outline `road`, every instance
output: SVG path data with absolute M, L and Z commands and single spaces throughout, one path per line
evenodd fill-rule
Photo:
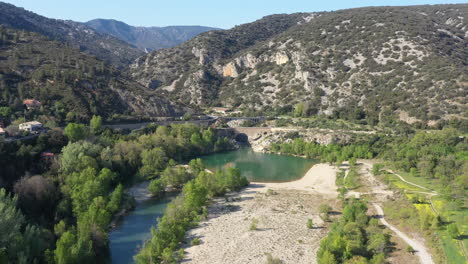
M 372 204 L 376 210 L 378 214 L 378 218 L 379 218 L 382 224 L 383 224 L 391 230 L 398 236 L 401 238 L 409 245 L 415 250 L 415 254 L 420 258 L 420 262 L 423 264 L 433 264 L 435 263 L 432 258 L 431 254 L 429 253 L 424 245 L 418 241 L 410 238 L 405 234 L 386 221 L 384 217 L 384 213 L 382 208 L 377 204 L 372 202 Z
M 395 233 L 399 237 L 409 245 L 415 250 L 415 254 L 419 257 L 420 263 L 425 264 L 432 264 L 436 262 L 434 262 L 430 253 L 424 244 L 415 239 L 411 238 L 401 231 L 392 225 L 388 223 L 384 217 L 384 212 L 382 208 L 379 204 L 375 202 L 371 202 L 377 212 L 377 216 L 381 222 L 383 224 Z M 357 161 L 365 166 L 365 176 L 368 177 L 371 183 L 371 192 L 377 195 L 382 196 L 383 192 L 383 188 L 387 188 L 379 182 L 371 172 L 372 164 L 364 161 L 364 160 Z M 422 186 L 413 183 L 405 180 L 402 176 L 396 174 L 390 170 L 385 170 L 388 172 L 396 175 L 403 181 L 414 186 L 428 190 L 432 192 L 429 194 L 435 195 L 434 191 Z M 364 193 L 356 193 L 360 195 Z

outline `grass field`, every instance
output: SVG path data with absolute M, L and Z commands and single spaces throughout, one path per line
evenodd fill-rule
M 412 203 L 419 213 L 426 212 L 431 212 L 433 215 L 440 214 L 445 223 L 445 224 L 456 223 L 461 233 L 461 239 L 458 240 L 451 238 L 445 228 L 443 228 L 437 232 L 441 240 L 443 249 L 447 257 L 448 263 L 458 264 L 461 263 L 468 263 L 468 258 L 465 253 L 468 252 L 468 208 L 461 207 L 453 206 L 453 202 L 450 202 L 437 195 L 431 197 L 427 195 L 414 192 L 429 192 L 426 190 L 418 187 L 401 181 L 397 176 L 390 174 L 387 179 L 393 186 L 405 191 L 405 195 L 410 202 L 414 196 L 424 197 L 428 203 Z M 436 191 L 441 187 L 435 184 L 430 180 L 420 177 L 415 177 L 407 173 L 398 173 L 408 181 Z M 433 211 L 429 203 L 431 200 L 436 212 Z

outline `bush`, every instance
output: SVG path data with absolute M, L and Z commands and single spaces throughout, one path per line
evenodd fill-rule
M 191 240 L 191 244 L 192 246 L 199 245 L 201 244 L 201 240 L 199 238 L 195 238 Z
M 265 254 L 267 258 L 267 259 L 266 263 L 269 264 L 281 264 L 284 262 L 278 258 L 274 258 L 271 253 L 265 253 Z
M 250 225 L 249 230 L 252 231 L 257 230 L 258 220 L 254 218 L 253 218 Z
M 162 179 L 158 178 L 151 181 L 148 187 L 148 191 L 150 191 L 153 197 L 154 196 L 158 196 L 162 195 L 165 191 L 165 186 Z
M 447 226 L 447 230 L 450 236 L 454 239 L 459 239 L 459 235 L 460 236 L 458 227 L 456 223 L 453 223 Z

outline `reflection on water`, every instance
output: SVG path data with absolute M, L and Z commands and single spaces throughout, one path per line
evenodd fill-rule
M 240 169 L 242 174 L 247 177 L 250 181 L 261 182 L 282 182 L 296 180 L 304 176 L 307 171 L 315 162 L 314 160 L 288 156 L 253 152 L 251 148 L 241 148 L 239 150 L 211 155 L 202 157 L 206 167 L 213 169 L 221 169 L 226 166 L 234 166 Z

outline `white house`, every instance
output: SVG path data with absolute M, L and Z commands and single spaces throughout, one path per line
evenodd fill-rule
M 43 126 L 40 122 L 36 121 L 30 121 L 32 122 L 28 122 L 20 124 L 19 125 L 19 129 L 25 131 L 33 132 L 34 131 L 38 131 L 42 129 L 43 127 Z

